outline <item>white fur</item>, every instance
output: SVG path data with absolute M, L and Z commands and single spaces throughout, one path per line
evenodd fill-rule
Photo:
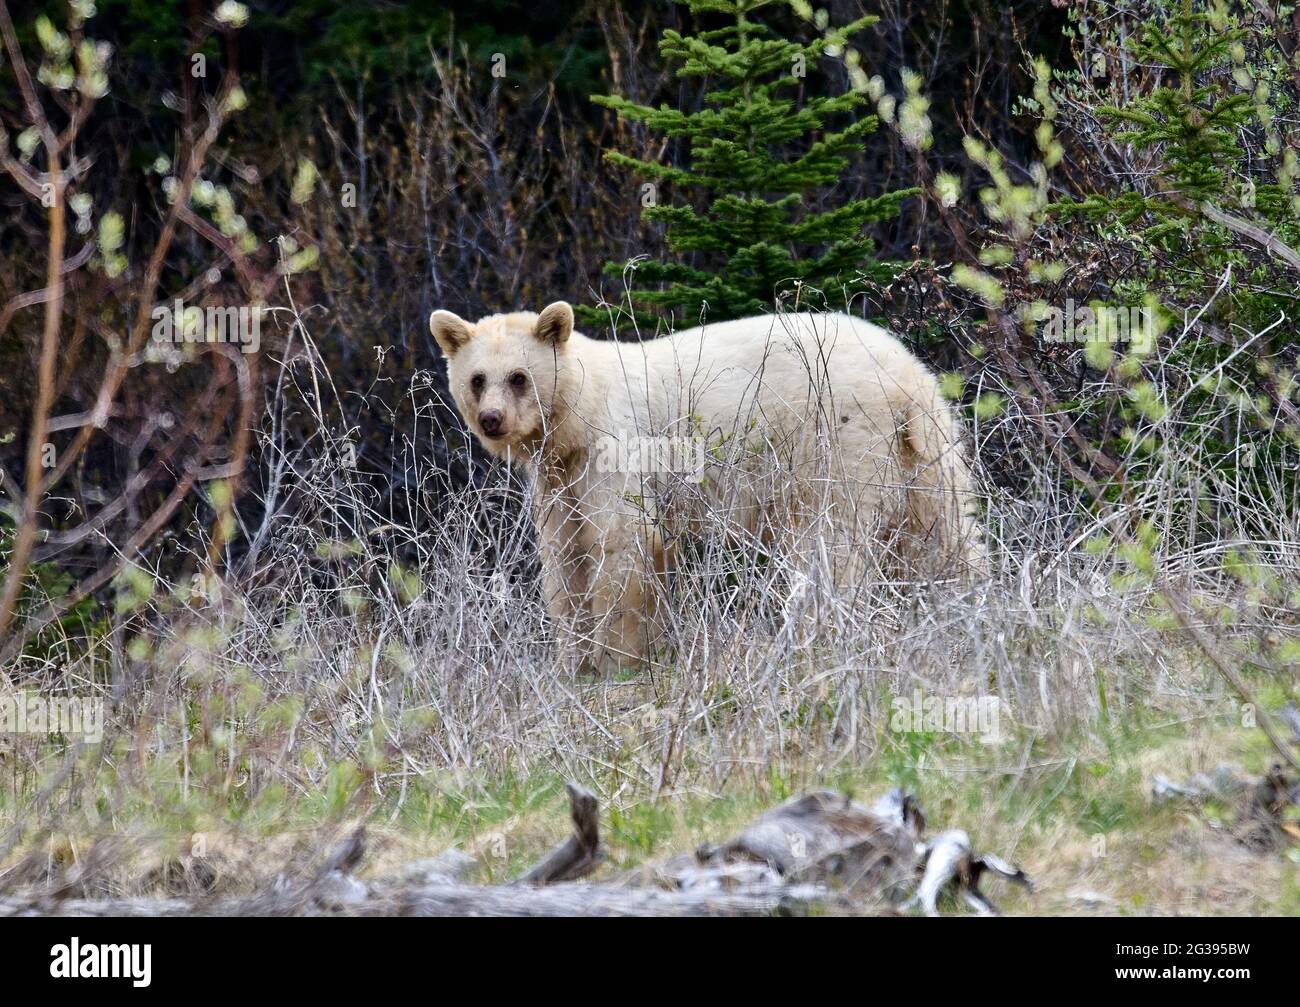
M 720 516 L 741 540 L 796 556 L 829 558 L 837 581 L 851 584 L 886 553 L 909 562 L 936 556 L 950 569 L 982 567 L 983 554 L 974 520 L 969 468 L 959 442 L 959 425 L 930 371 L 886 330 L 844 314 L 766 315 L 715 324 L 644 342 L 596 341 L 572 331 L 572 311 L 561 301 L 542 312 L 493 316 L 471 325 L 446 312 L 435 312 L 430 325 L 448 357 L 449 384 L 460 410 L 486 449 L 533 474 L 548 603 L 551 612 L 595 640 L 594 659 L 605 665 L 644 659 L 654 644 L 656 597 L 648 572 L 669 568 L 679 535 Z M 708 464 L 694 493 L 677 477 L 611 467 L 609 445 L 638 439 L 675 438 L 702 445 Z M 485 409 L 503 414 L 504 435 L 489 439 L 477 421 Z M 527 374 L 525 393 L 509 382 Z M 866 548 L 871 541 L 882 543 L 877 556 Z

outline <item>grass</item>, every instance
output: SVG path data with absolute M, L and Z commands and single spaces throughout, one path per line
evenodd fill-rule
M 938 732 L 877 732 L 870 757 L 837 760 L 796 758 L 731 773 L 719 787 L 692 772 L 691 781 L 656 793 L 629 786 L 626 765 L 613 764 L 580 779 L 602 795 L 602 834 L 610 873 L 724 839 L 786 796 L 826 786 L 866 799 L 899 785 L 917 792 L 932 834 L 950 826 L 967 830 L 979 850 L 994 852 L 1026 868 L 1038 887 L 1034 894 L 999 887 L 996 899 L 1011 914 L 1284 914 L 1295 910 L 1300 893 L 1300 850 L 1252 852 L 1232 838 L 1230 809 L 1153 803 L 1150 783 L 1157 772 L 1179 780 L 1227 761 L 1257 774 L 1276 756 L 1258 730 L 1241 727 L 1221 701 L 1209 701 L 1195 714 L 1173 717 L 1152 712 L 1123 724 L 1046 733 L 1017 725 L 993 745 L 970 736 Z M 19 844 L 8 857 L 11 869 L 42 848 L 51 866 L 72 868 L 100 835 L 127 831 L 139 842 L 103 872 L 97 891 L 146 891 L 161 862 L 195 848 L 227 865 L 227 890 L 247 890 L 290 864 L 312 861 L 359 818 L 367 821 L 372 845 L 365 872 L 376 877 L 455 845 L 478 859 L 480 880 L 494 884 L 519 875 L 570 832 L 562 774 L 554 764 L 524 774 L 424 773 L 364 804 L 335 797 L 331 789 L 362 786 L 349 773 L 325 773 L 323 788 L 293 796 L 271 783 L 250 800 L 234 800 L 200 788 L 184 796 L 164 771 L 118 791 L 94 829 L 91 815 L 63 809 L 61 827 Z M 626 683 L 589 685 L 588 702 L 628 707 Z
M 734 545 L 707 537 L 669 601 L 671 645 L 658 665 L 599 679 L 585 674 L 542 614 L 528 500 L 510 478 L 460 490 L 412 449 L 395 475 L 319 464 L 264 438 L 260 452 L 277 474 L 255 555 L 204 588 L 140 557 L 90 630 L 66 628 L 4 669 L 12 687 L 104 700 L 104 741 L 81 746 L 42 735 L 10 736 L 0 755 L 0 893 L 75 880 L 84 890 L 141 891 L 157 873 L 147 865 L 201 847 L 225 850 L 228 883 L 245 889 L 314 862 L 352 822 L 368 821 L 375 837 L 368 869 L 377 873 L 457 844 L 478 857 L 485 881 L 514 877 L 569 831 L 562 781 L 575 778 L 597 791 L 612 866 L 629 866 L 725 837 L 766 808 L 807 788 L 832 786 L 866 798 L 898 784 L 916 792 L 933 830 L 960 826 L 984 849 L 1021 863 L 1040 883 L 1038 895 L 1005 894 L 1011 912 L 1284 912 L 1297 901 L 1294 859 L 1240 849 L 1214 816 L 1150 803 L 1153 774 L 1179 778 L 1232 760 L 1258 774 L 1276 754 L 1252 720 L 1295 698 L 1300 556 L 1300 510 L 1279 481 L 1219 508 L 1250 534 L 1184 520 L 1219 484 L 1207 478 L 1190 498 L 1205 457 L 1172 408 L 1161 421 L 1183 478 L 1140 485 L 1138 495 L 1101 516 L 1074 496 L 1027 424 L 1015 439 L 1038 466 L 1025 490 L 987 489 L 983 511 L 995 569 L 986 583 L 871 581 L 839 590 L 812 556 L 738 565 Z M 898 703 L 919 695 L 952 705 L 996 699 L 1000 742 L 947 722 L 895 725 Z M 402 515 L 382 510 L 377 485 L 399 478 L 424 509 Z M 194 529 L 193 566 L 201 570 L 207 542 Z M 298 374 L 283 383 L 285 396 L 311 384 Z M 1246 694 L 1229 692 L 1224 667 Z
M 611 873 L 731 836 L 768 807 L 798 789 L 827 785 L 865 798 L 923 778 L 918 793 L 933 833 L 949 826 L 967 829 L 978 849 L 996 852 L 1026 868 L 1037 885 L 1033 895 L 1007 885 L 996 896 L 1004 912 L 1036 915 L 1157 914 L 1283 915 L 1293 911 L 1300 886 L 1300 854 L 1248 851 L 1233 838 L 1212 807 L 1200 812 L 1189 806 L 1153 803 L 1150 783 L 1155 772 L 1180 779 L 1224 761 L 1260 768 L 1267 757 L 1255 735 L 1214 722 L 1196 721 L 1099 741 L 1093 751 L 1065 739 L 1053 746 L 1018 737 L 996 752 L 959 744 L 910 746 L 902 742 L 876 765 L 846 768 L 825 777 L 811 771 L 798 782 L 775 779 L 713 793 L 690 790 L 652 799 L 614 803 L 602 819 Z M 536 781 L 528 807 L 503 818 L 489 813 L 436 836 L 436 843 L 455 842 L 483 857 L 489 879 L 505 879 L 538 859 L 568 834 L 567 803 L 557 778 Z M 514 791 L 485 798 L 485 810 L 511 804 Z M 506 858 L 494 857 L 493 849 L 510 851 Z

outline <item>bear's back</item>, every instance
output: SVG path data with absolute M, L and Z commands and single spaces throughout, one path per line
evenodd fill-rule
M 837 400 L 852 401 L 867 412 L 883 416 L 910 400 L 932 401 L 937 383 L 926 367 L 892 334 L 862 319 L 839 313 L 793 313 L 757 316 L 706 325 L 645 342 L 619 345 L 623 374 L 645 376 L 645 393 L 660 421 L 689 411 L 712 423 L 742 416 L 756 407 L 769 422 L 798 423 L 807 419 L 814 404 Z M 643 363 L 631 354 L 644 355 Z

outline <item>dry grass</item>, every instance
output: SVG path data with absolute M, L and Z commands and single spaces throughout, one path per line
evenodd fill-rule
M 20 736 L 3 756 L 1 887 L 54 883 L 73 869 L 82 889 L 136 890 L 158 880 L 142 863 L 195 840 L 241 851 L 231 882 L 245 887 L 322 851 L 345 822 L 364 817 L 384 835 L 382 866 L 460 844 L 480 856 L 487 878 L 511 876 L 565 831 L 561 780 L 577 777 L 601 795 L 614 862 L 628 864 L 724 835 L 762 808 L 802 788 L 836 784 L 863 795 L 896 783 L 916 790 L 933 824 L 966 827 L 979 846 L 1021 861 L 1043 885 L 1037 897 L 1010 896 L 1013 912 L 1273 912 L 1296 906 L 1295 865 L 1278 854 L 1245 854 L 1199 820 L 1149 806 L 1149 776 L 1246 756 L 1257 772 L 1268 750 L 1204 655 L 1171 620 L 1158 586 L 1179 584 L 1220 657 L 1232 661 L 1263 706 L 1278 706 L 1294 688 L 1294 668 L 1276 660 L 1294 629 L 1298 528 L 1296 506 L 1268 482 L 1231 488 L 1253 541 L 1207 540 L 1187 526 L 1188 487 L 1217 492 L 1192 446 L 1169 455 L 1180 477 L 1156 483 L 1103 519 L 1065 492 L 1043 449 L 1030 486 L 986 493 L 986 522 L 996 570 L 982 585 L 871 583 L 848 595 L 811 572 L 792 606 L 782 564 L 742 562 L 724 542 L 702 547 L 671 621 L 674 645 L 659 666 L 616 680 L 580 676 L 571 649 L 550 638 L 535 584 L 533 538 L 522 489 L 505 478 L 449 493 L 447 473 L 424 466 L 418 442 L 383 475 L 349 467 L 345 439 L 328 432 L 349 427 L 326 374 L 301 357 L 283 373 L 274 416 L 311 388 L 321 437 L 313 455 L 283 453 L 270 426 L 259 445 L 270 487 L 264 526 L 240 529 L 255 545 L 245 565 L 221 582 L 171 582 L 140 565 L 118 582 L 115 614 L 88 639 L 66 639 L 9 670 L 28 689 L 102 696 L 110 705 L 103 745 L 80 747 Z M 944 699 L 1001 697 L 1000 743 L 988 744 L 971 730 L 898 730 L 892 703 L 917 691 Z M 404 515 L 376 510 L 378 479 L 401 480 L 425 509 Z M 1137 515 L 1152 529 L 1141 545 L 1116 534 Z M 1194 445 L 1171 403 L 1168 444 Z M 1025 417 L 1002 415 L 1030 457 Z M 1072 891 L 1097 890 L 1109 900 L 1092 907 Z M 418 403 L 428 387 L 417 379 L 408 391 Z M 981 443 L 996 432 L 977 424 Z

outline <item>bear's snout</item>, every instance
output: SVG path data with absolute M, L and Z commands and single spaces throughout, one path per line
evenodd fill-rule
M 478 415 L 478 423 L 486 435 L 493 437 L 499 436 L 502 432 L 503 420 L 503 415 L 500 410 L 492 409 L 484 409 Z

